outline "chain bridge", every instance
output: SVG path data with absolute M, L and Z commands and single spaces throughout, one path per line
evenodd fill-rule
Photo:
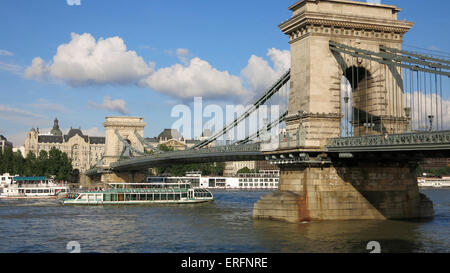
M 163 152 L 151 146 L 143 140 L 143 120 L 111 120 L 104 123 L 107 133 L 105 157 L 85 174 L 103 181 L 121 178 L 126 181 L 136 179 L 136 173 L 154 167 L 173 164 L 253 160 L 266 160 L 280 167 L 281 173 L 279 190 L 262 198 L 254 205 L 254 217 L 297 222 L 313 220 L 354 219 L 397 219 L 428 218 L 434 215 L 432 202 L 418 190 L 415 170 L 419 162 L 427 157 L 450 157 L 450 123 L 447 104 L 450 85 L 450 60 L 422 52 L 403 49 L 403 37 L 412 27 L 414 23 L 398 19 L 399 7 L 344 0 L 301 0 L 289 7 L 294 15 L 278 27 L 288 36 L 291 49 L 291 69 L 285 73 L 241 115 L 209 138 L 184 151 Z M 282 105 L 279 117 L 272 117 L 270 122 L 243 139 L 226 145 L 211 147 L 213 143 L 247 121 L 263 105 Z M 280 126 L 286 129 L 281 132 L 271 132 Z

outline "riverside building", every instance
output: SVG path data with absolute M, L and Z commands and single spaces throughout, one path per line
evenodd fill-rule
M 104 153 L 105 141 L 105 137 L 95 137 L 86 135 L 79 129 L 71 128 L 67 134 L 63 134 L 59 127 L 58 119 L 55 119 L 52 130 L 47 134 L 43 134 L 39 132 L 39 129 L 32 128 L 27 134 L 25 141 L 25 157 L 29 152 L 33 152 L 37 157 L 42 150 L 49 152 L 54 147 L 59 150 L 66 153 L 72 160 L 73 169 L 78 171 L 80 173 L 84 172 L 101 159 Z

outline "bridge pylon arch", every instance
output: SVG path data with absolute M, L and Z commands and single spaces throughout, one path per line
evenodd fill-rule
M 402 104 L 397 102 L 403 101 L 402 73 L 400 68 L 382 69 L 374 62 L 330 51 L 330 41 L 379 53 L 381 45 L 401 50 L 404 35 L 412 27 L 413 23 L 398 19 L 398 13 L 401 9 L 388 5 L 377 5 L 354 1 L 334 0 L 301 0 L 289 7 L 293 13 L 293 17 L 278 26 L 288 36 L 291 49 L 291 82 L 289 100 L 289 112 L 286 121 L 287 130 L 290 135 L 295 135 L 298 130 L 299 123 L 303 124 L 306 134 L 305 146 L 324 148 L 327 138 L 340 136 L 342 107 L 340 82 L 342 75 L 346 75 L 346 69 L 353 67 L 361 67 L 371 75 L 368 84 L 370 85 L 364 93 L 364 112 L 377 117 L 379 130 L 385 129 L 387 133 L 397 133 L 403 131 L 403 126 L 394 127 L 389 123 L 390 119 L 397 121 L 405 116 Z M 393 84 L 385 85 L 385 79 L 394 79 Z M 357 128 L 356 133 L 361 132 L 361 128 Z M 359 101 L 360 107 L 363 102 Z
M 116 116 L 114 117 L 108 116 L 103 124 L 105 131 L 106 136 L 105 143 L 105 152 L 103 158 L 103 164 L 109 167 L 109 164 L 118 161 L 125 148 L 126 148 L 122 142 L 120 138 L 127 141 L 133 148 L 140 152 L 144 153 L 144 148 L 142 144 L 136 135 L 136 131 L 139 135 L 143 135 L 146 124 L 141 117 L 130 117 Z

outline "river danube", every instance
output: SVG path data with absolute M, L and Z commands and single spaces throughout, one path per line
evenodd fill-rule
M 69 242 L 74 241 L 79 243 L 81 252 L 121 253 L 126 252 L 148 253 L 185 252 L 327 252 L 370 252 L 366 248 L 369 241 L 380 242 L 381 252 L 450 252 L 450 190 L 441 189 L 437 190 L 422 190 L 434 203 L 436 215 L 433 220 L 424 222 L 398 221 L 332 221 L 297 224 L 251 219 L 253 204 L 269 191 L 214 191 L 215 201 L 207 204 L 159 206 L 93 206 L 89 207 L 71 206 L 62 206 L 56 201 L 0 200 L 0 252 L 56 252 L 60 253 L 69 252 L 66 247 Z

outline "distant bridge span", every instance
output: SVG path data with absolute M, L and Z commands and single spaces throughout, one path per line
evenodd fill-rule
M 182 163 L 198 163 L 215 162 L 238 161 L 265 160 L 260 148 L 260 144 L 255 143 L 253 144 L 249 144 L 229 146 L 224 146 L 200 149 L 198 150 L 189 150 L 168 152 L 159 154 L 140 157 L 119 161 L 110 164 L 110 169 L 114 171 L 127 171 L 144 170 L 153 167 L 164 166 Z
M 221 146 L 196 150 L 186 150 L 169 152 L 121 160 L 110 164 L 110 170 L 119 172 L 144 170 L 153 167 L 164 166 L 176 164 L 183 164 L 213 162 L 267 160 L 277 163 L 284 161 L 297 161 L 301 158 L 300 154 L 307 153 L 316 155 L 320 153 L 326 153 L 331 157 L 341 157 L 352 156 L 359 153 L 370 153 L 375 156 L 380 152 L 388 153 L 391 152 L 401 152 L 405 155 L 417 157 L 424 157 L 428 156 L 439 157 L 446 157 L 450 156 L 450 131 L 443 131 L 439 132 L 426 132 L 395 134 L 384 136 L 376 136 L 337 138 L 329 139 L 326 148 L 321 150 L 313 149 L 309 149 L 306 147 L 299 148 L 295 143 L 282 143 L 276 151 L 264 151 L 264 144 L 259 143 L 225 146 Z M 97 173 L 99 169 L 90 169 L 88 175 Z M 300 159 L 299 163 L 305 161 Z M 282 155 L 287 153 L 287 157 Z

